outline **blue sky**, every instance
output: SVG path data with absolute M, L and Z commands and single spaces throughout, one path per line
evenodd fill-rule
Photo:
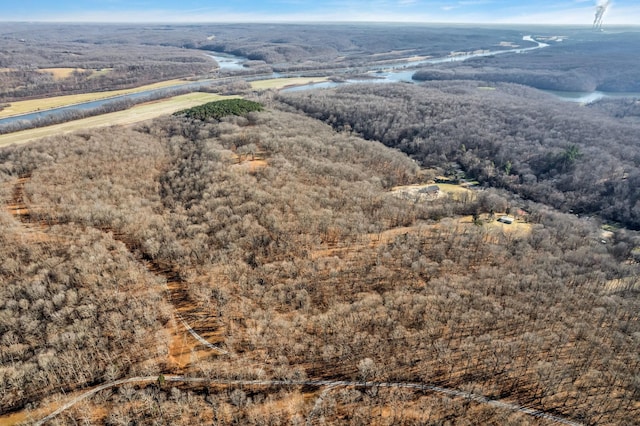
M 593 20 L 597 3 L 605 0 L 378 0 L 318 0 L 314 1 L 300 0 L 224 0 L 37 0 L 0 0 L 0 21 L 88 21 L 111 22 L 247 22 L 316 21 L 384 21 L 407 22 L 480 23 L 582 24 L 590 25 Z M 640 0 L 612 0 L 604 20 L 605 24 L 623 24 L 640 25 Z

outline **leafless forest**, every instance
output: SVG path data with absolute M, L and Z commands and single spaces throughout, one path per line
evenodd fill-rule
M 640 230 L 640 153 L 637 136 L 640 129 L 633 108 L 637 108 L 637 101 L 608 101 L 600 108 L 596 102 L 590 109 L 556 100 L 537 91 L 510 84 L 487 85 L 481 82 L 455 81 L 451 82 L 431 82 L 417 87 L 410 85 L 352 85 L 337 89 L 309 93 L 281 95 L 282 100 L 340 129 L 347 126 L 368 139 L 374 139 L 401 150 L 427 166 L 440 166 L 450 163 L 458 163 L 474 177 L 491 186 L 506 188 L 528 199 L 545 203 L 563 211 L 584 215 L 596 214 L 603 219 L 613 220 L 633 229 Z
M 360 137 L 349 128 L 338 131 L 267 96 L 260 99 L 268 111 L 206 122 L 171 116 L 131 128 L 115 128 L 56 137 L 26 146 L 1 150 L 3 209 L 0 213 L 2 228 L 0 381 L 3 412 L 27 408 L 31 413 L 68 393 L 125 377 L 183 373 L 196 377 L 274 380 L 330 379 L 435 384 L 512 402 L 587 424 L 634 424 L 640 415 L 637 265 L 615 242 L 635 243 L 631 231 L 617 230 L 605 245 L 597 221 L 580 219 L 494 189 L 438 197 L 425 203 L 397 196 L 393 187 L 427 181 L 443 170 L 421 168 L 404 154 Z M 151 385 L 125 385 L 104 391 L 52 419 L 52 425 L 78 422 L 186 424 L 201 423 L 286 424 L 303 422 L 369 424 L 546 424 L 550 421 L 456 397 L 410 389 L 286 386 L 179 385 L 159 382 Z M 526 210 L 527 222 L 518 228 L 497 228 L 488 223 L 491 213 Z M 204 349 L 176 323 L 180 317 L 222 350 Z
M 640 47 L 640 33 L 634 30 L 603 34 L 596 32 L 585 32 L 573 34 L 559 42 L 548 40 L 552 45 L 552 49 L 544 49 L 523 55 L 498 55 L 476 58 L 460 63 L 446 63 L 436 67 L 426 68 L 417 72 L 414 78 L 418 80 L 473 80 L 516 83 L 547 90 L 572 91 L 589 91 L 598 90 L 610 92 L 640 92 L 640 80 L 636 71 L 640 65 L 638 55 L 628 54 Z
M 244 24 L 224 25 L 77 25 L 3 23 L 0 33 L 0 104 L 16 100 L 47 95 L 55 95 L 126 88 L 174 78 L 214 75 L 219 66 L 206 53 L 218 52 L 240 55 L 250 59 L 245 63 L 246 73 L 261 72 L 344 68 L 410 56 L 445 55 L 455 49 L 501 49 L 500 41 L 520 41 L 522 33 L 509 29 L 500 30 L 388 25 L 250 25 Z M 56 76 L 55 69 L 73 70 Z
M 53 136 L 29 144 L 0 148 L 0 422 L 36 424 L 158 424 L 552 425 L 636 425 L 640 423 L 640 113 L 637 99 L 608 99 L 586 106 L 564 103 L 529 87 L 513 84 L 528 76 L 546 84 L 570 68 L 576 78 L 558 82 L 562 87 L 632 89 L 633 73 L 625 72 L 637 58 L 606 49 L 607 41 L 590 34 L 591 51 L 575 30 L 575 58 L 563 50 L 537 51 L 528 69 L 522 55 L 497 56 L 422 70 L 423 83 L 347 84 L 337 88 L 299 92 L 252 92 L 246 81 L 232 84 L 255 104 L 234 100 L 229 105 L 253 105 L 241 115 L 210 117 L 215 106 L 139 123 Z M 0 105 L 27 98 L 129 87 L 162 80 L 215 73 L 218 65 L 205 54 L 215 51 L 246 56 L 248 70 L 329 70 L 400 59 L 523 43 L 523 31 L 409 26 L 317 25 L 74 26 L 9 24 L 0 29 Z M 600 51 L 613 60 L 597 66 L 580 59 Z

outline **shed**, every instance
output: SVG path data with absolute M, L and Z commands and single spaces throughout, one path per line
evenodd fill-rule
M 419 190 L 419 193 L 429 195 L 436 195 L 438 194 L 440 190 L 438 186 L 436 185 L 430 185 Z
M 502 216 L 496 221 L 506 224 L 511 224 L 513 223 L 515 219 L 513 217 L 507 216 Z

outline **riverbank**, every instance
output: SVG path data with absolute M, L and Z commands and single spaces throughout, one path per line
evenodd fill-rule
M 49 110 L 62 107 L 76 105 L 84 103 L 112 98 L 119 96 L 143 92 L 151 90 L 162 89 L 168 88 L 174 86 L 188 83 L 187 80 L 174 79 L 129 89 L 123 89 L 110 91 L 85 93 L 81 94 L 49 97 L 21 101 L 11 102 L 8 107 L 0 110 L 0 118 L 6 118 L 36 112 Z
M 233 98 L 233 96 L 222 96 L 217 94 L 196 92 L 156 101 L 137 105 L 129 109 L 95 116 L 54 125 L 26 130 L 0 135 L 0 147 L 15 144 L 24 144 L 41 138 L 58 134 L 70 133 L 74 131 L 113 125 L 129 125 L 155 118 L 159 116 L 171 114 L 182 109 L 190 108 L 204 103 L 227 98 Z

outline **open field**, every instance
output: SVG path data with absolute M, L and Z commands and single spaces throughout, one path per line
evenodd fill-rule
M 169 87 L 180 84 L 185 83 L 185 80 L 175 79 L 166 81 L 142 86 L 131 89 L 126 89 L 102 92 L 83 93 L 83 94 L 60 96 L 47 98 L 13 102 L 6 108 L 0 111 L 0 118 L 55 108 L 87 102 L 103 99 L 125 94 L 136 93 L 156 89 Z
M 52 73 L 55 79 L 64 79 L 70 77 L 74 71 L 78 72 L 82 72 L 87 70 L 80 68 L 43 68 L 39 71 L 46 73 Z
M 512 224 L 508 224 L 500 222 L 496 219 L 506 214 L 500 213 L 496 213 L 492 219 L 490 214 L 482 214 L 479 218 L 485 228 L 486 229 L 491 232 L 499 232 L 508 235 L 513 235 L 521 237 L 528 237 L 532 231 L 532 225 L 521 219 L 516 220 Z M 465 216 L 458 219 L 457 222 L 462 224 L 473 225 L 474 223 L 472 216 Z
M 38 71 L 45 73 L 51 73 L 56 80 L 60 80 L 65 79 L 69 77 L 75 72 L 83 73 L 90 72 L 89 78 L 94 78 L 99 76 L 108 74 L 113 68 L 88 69 L 82 68 L 42 68 Z M 1 73 L 3 69 L 0 69 Z
M 261 90 L 274 89 L 281 89 L 287 87 L 303 85 L 328 81 L 328 78 L 322 77 L 299 77 L 295 78 L 283 78 L 264 80 L 252 82 L 251 85 L 253 89 Z
M 464 186 L 456 184 L 435 183 L 431 184 L 426 184 L 423 183 L 419 184 L 397 186 L 391 189 L 393 193 L 405 193 L 417 195 L 419 191 L 431 186 L 437 186 L 440 192 L 434 196 L 436 198 L 446 194 L 456 200 L 466 199 L 470 202 L 476 198 L 476 193 L 468 188 Z
M 92 128 L 101 127 L 119 124 L 124 125 L 143 121 L 208 102 L 231 97 L 197 92 L 178 96 L 163 100 L 137 105 L 130 109 L 115 112 L 45 127 L 21 131 L 0 136 L 0 146 L 26 143 L 36 139 L 57 134 Z
M 170 114 L 178 110 L 192 107 L 199 104 L 221 99 L 219 95 L 203 93 L 192 93 L 171 98 L 166 100 L 139 105 L 130 109 L 55 125 L 22 131 L 0 136 L 0 146 L 25 143 L 43 137 L 49 136 L 56 133 L 65 133 L 88 128 L 100 127 L 115 124 L 129 124 L 153 118 L 165 114 Z M 0 118 L 20 114 L 66 106 L 130 93 L 134 93 L 166 87 L 184 83 L 184 80 L 170 80 L 164 82 L 147 85 L 132 89 L 127 89 L 105 92 L 98 92 L 33 100 L 14 102 L 0 112 Z M 287 78 L 258 81 L 251 84 L 254 89 L 278 89 L 327 81 L 327 78 L 302 78 Z M 71 68 L 55 69 L 59 72 L 65 71 L 74 72 Z

